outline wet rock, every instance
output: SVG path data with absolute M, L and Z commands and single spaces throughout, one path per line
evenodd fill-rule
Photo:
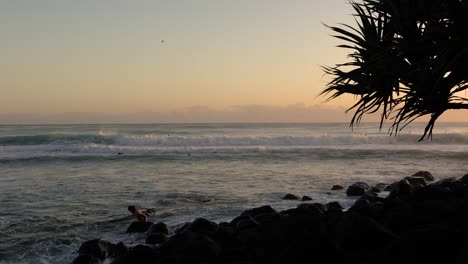
M 124 257 L 120 259 L 117 263 L 127 264 L 140 263 L 155 263 L 160 257 L 160 252 L 159 248 L 151 245 L 137 245 L 129 249 L 129 253 Z
M 147 232 L 151 225 L 153 225 L 153 223 L 151 222 L 143 222 L 145 223 L 139 222 L 134 222 L 127 228 L 126 233 L 142 233 Z
M 311 197 L 307 196 L 303 196 L 301 199 L 301 201 L 309 201 L 313 200 Z
M 460 178 L 460 181 L 466 185 L 468 185 L 468 174 L 465 174 L 464 176 Z
M 287 194 L 281 199 L 286 200 L 299 200 L 299 197 L 293 194 L 287 193 L 289 194 Z
M 161 244 L 165 242 L 169 239 L 169 235 L 159 232 L 153 232 L 146 236 L 145 243 L 148 244 Z
M 80 255 L 74 259 L 72 263 L 73 264 L 97 264 L 101 262 L 99 259 L 89 255 Z
M 148 234 L 155 233 L 162 233 L 168 235 L 172 234 L 171 233 L 171 229 L 164 223 L 163 222 L 159 222 L 159 223 L 152 224 L 149 228 L 147 232 Z
M 333 185 L 331 189 L 332 190 L 340 190 L 344 189 L 344 187 L 340 185 Z
M 314 204 L 306 203 L 302 203 L 304 204 L 299 204 L 296 211 L 296 214 L 304 213 L 315 216 L 319 216 L 324 214 L 327 209 L 325 205 L 318 203 L 312 203 Z
M 217 223 L 208 220 L 204 218 L 199 218 L 195 220 L 188 226 L 187 230 L 197 233 L 202 234 L 209 237 L 213 237 L 216 232 L 218 231 L 219 227 Z
M 357 182 L 348 187 L 348 188 L 346 192 L 347 196 L 360 196 L 371 190 L 370 186 L 367 183 L 363 182 Z
M 419 176 L 424 178 L 426 182 L 427 181 L 434 181 L 434 176 L 428 171 L 420 171 L 416 173 L 411 176 Z
M 344 209 L 340 203 L 335 201 L 333 202 L 328 203 L 325 205 L 327 209 L 327 211 L 340 211 L 340 212 Z
M 414 186 L 410 184 L 408 180 L 404 179 L 400 181 L 393 187 L 388 196 L 389 199 L 396 199 L 396 198 L 405 200 L 409 198 L 414 190 L 415 188 Z
M 107 257 L 108 253 L 114 245 L 110 242 L 104 240 L 98 239 L 92 239 L 94 240 L 89 240 L 83 243 L 80 247 L 78 251 L 79 256 L 80 255 L 85 255 L 93 257 L 93 258 L 103 260 Z
M 263 206 L 254 208 L 247 210 L 242 213 L 241 212 L 241 216 L 249 216 L 254 217 L 257 215 L 267 213 L 276 213 L 278 212 L 269 205 L 265 205 L 267 206 Z
M 406 179 L 409 183 L 415 187 L 422 187 L 427 185 L 426 182 L 425 178 L 420 176 L 412 176 L 411 177 L 407 177 L 403 178 Z
M 161 246 L 161 263 L 197 263 L 207 261 L 213 262 L 221 252 L 220 246 L 213 240 L 201 234 L 193 232 L 188 230 L 171 236 L 169 240 Z
M 379 183 L 377 184 L 372 188 L 379 190 L 380 192 L 385 191 L 385 190 L 388 186 L 388 184 L 383 183 Z

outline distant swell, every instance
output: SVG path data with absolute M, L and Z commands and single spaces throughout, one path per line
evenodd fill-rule
M 83 135 L 61 134 L 44 134 L 42 135 L 20 136 L 16 136 L 0 137 L 0 145 L 9 146 L 34 145 L 59 144 L 69 144 L 84 143 L 107 144 L 113 144 L 115 139 L 111 136 L 93 135 Z
M 130 147 L 227 147 L 269 146 L 274 147 L 315 146 L 336 146 L 369 145 L 430 144 L 457 145 L 468 145 L 468 134 L 442 134 L 434 135 L 433 140 L 428 142 L 418 143 L 419 135 L 413 135 L 407 134 L 396 137 L 390 136 L 386 134 L 360 134 L 344 135 L 330 134 L 303 136 L 258 136 L 254 135 L 250 136 L 227 136 L 219 135 L 209 136 L 147 135 L 112 135 L 90 134 L 45 134 L 41 135 L 0 137 L 0 145 L 5 146 L 17 146 L 48 145 L 52 144 L 57 145 L 84 145 L 93 144 Z

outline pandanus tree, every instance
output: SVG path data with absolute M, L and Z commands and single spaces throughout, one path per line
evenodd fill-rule
M 330 67 L 323 67 L 325 73 L 331 76 L 331 80 L 322 92 L 330 100 L 346 94 L 355 95 L 356 101 L 347 111 L 354 111 L 350 126 L 358 125 L 365 113 L 380 113 L 380 129 L 387 120 L 391 122 L 390 133 L 397 133 L 408 124 L 421 117 L 428 116 L 429 120 L 420 140 L 431 137 L 436 120 L 446 111 L 452 109 L 468 109 L 468 99 L 465 92 L 468 87 L 468 0 L 363 0 L 359 2 L 351 2 L 355 15 L 356 26 L 342 24 L 328 27 L 336 34 L 332 35 L 344 42 L 340 47 L 350 51 L 347 62 Z

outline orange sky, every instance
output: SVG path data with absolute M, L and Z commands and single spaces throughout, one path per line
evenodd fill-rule
M 299 0 L 287 1 L 273 0 L 239 1 L 217 0 L 184 1 L 114 0 L 100 1 L 16 0 L 0 2 L 0 29 L 2 36 L 0 47 L 0 75 L 2 94 L 0 98 L 0 123 L 14 123 L 147 122 L 259 122 L 263 121 L 280 122 L 349 121 L 351 115 L 344 115 L 344 109 L 352 103 L 351 98 L 344 98 L 322 105 L 325 98 L 317 96 L 327 82 L 319 65 L 332 65 L 346 60 L 345 52 L 335 47 L 338 43 L 321 23 L 335 25 L 340 22 L 352 23 L 351 7 L 343 0 L 319 1 Z M 465 111 L 448 115 L 448 121 L 468 121 Z

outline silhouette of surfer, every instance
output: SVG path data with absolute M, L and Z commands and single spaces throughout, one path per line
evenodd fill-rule
M 141 223 L 145 223 L 147 222 L 147 218 L 149 215 L 150 214 L 155 212 L 156 211 L 155 208 L 151 208 L 146 210 L 139 210 L 134 206 L 128 206 L 128 211 L 133 214 L 131 215 L 138 220 L 137 221 Z

